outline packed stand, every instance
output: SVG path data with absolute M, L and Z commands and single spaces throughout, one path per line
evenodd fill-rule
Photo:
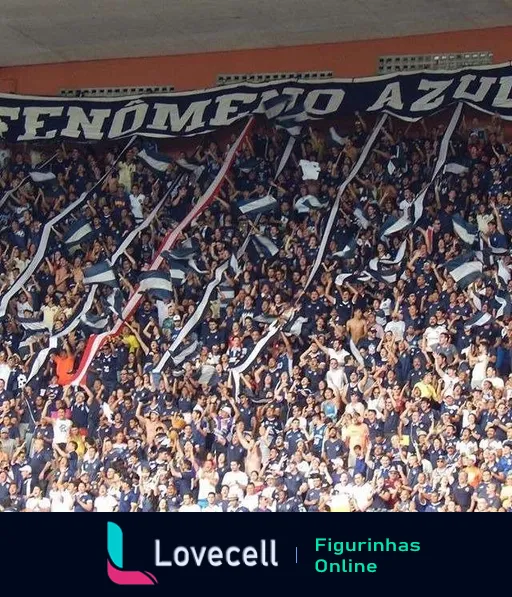
M 99 283 L 88 319 L 63 336 L 31 379 L 34 364 L 53 336 L 72 322 L 91 289 L 83 280 L 87 268 L 114 255 L 123 241 L 169 191 L 169 196 L 149 227 L 136 237 L 115 265 L 122 307 L 136 291 L 140 274 L 155 257 L 167 232 L 187 215 L 213 181 L 236 138 L 213 140 L 175 159 L 164 174 L 153 173 L 138 157 L 141 146 L 102 152 L 59 149 L 50 167 L 56 177 L 51 189 L 29 183 L 12 192 L 6 205 L 2 241 L 3 294 L 35 257 L 41 226 L 99 181 L 116 158 L 120 160 L 80 210 L 55 227 L 48 256 L 10 304 L 2 325 L 0 361 L 0 508 L 6 511 L 143 512 L 307 512 L 350 511 L 480 512 L 512 510 L 512 374 L 509 251 L 512 222 L 511 186 L 512 150 L 500 120 L 463 119 L 450 140 L 448 161 L 459 166 L 442 172 L 428 188 L 418 221 L 387 236 L 386 227 L 413 213 L 416 198 L 431 179 L 446 126 L 428 121 L 407 126 L 389 119 L 343 196 L 318 274 L 304 292 L 340 185 L 346 180 L 368 140 L 373 126 L 358 114 L 352 123 L 334 130 L 305 128 L 280 176 L 274 176 L 288 140 L 287 133 L 260 122 L 239 153 L 210 206 L 187 227 L 182 243 L 188 258 L 174 279 L 172 297 L 146 292 L 139 308 L 127 318 L 121 332 L 105 342 L 78 388 L 73 382 L 97 320 L 108 331 L 122 313 L 111 308 L 117 288 Z M 26 157 L 2 148 L 4 194 L 31 172 Z M 85 242 L 71 246 L 63 240 L 78 216 L 88 221 L 93 231 Z M 480 260 L 481 274 L 454 279 L 445 265 L 455 258 L 457 267 Z M 321 164 L 318 180 L 304 180 L 300 159 Z M 200 310 L 199 322 L 167 360 L 169 348 Z M 203 311 L 200 301 L 222 264 L 228 264 Z M 242 372 L 238 388 L 230 372 L 256 353 L 255 360 Z M 277 322 L 279 330 L 259 352 L 260 341 Z M 160 269 L 172 278 L 176 261 L 166 259 Z M 194 177 L 177 162 L 205 167 Z M 44 321 L 46 332 L 30 330 L 29 320 Z M 244 209 L 256 201 L 259 209 Z

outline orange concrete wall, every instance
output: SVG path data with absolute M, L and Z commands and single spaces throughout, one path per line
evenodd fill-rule
M 321 70 L 332 70 L 337 77 L 371 76 L 376 74 L 378 56 L 389 54 L 415 54 L 441 52 L 480 51 L 493 51 L 495 63 L 512 60 L 512 26 L 473 31 L 463 31 L 438 34 L 353 42 L 266 49 L 262 49 L 170 56 L 93 61 L 0 68 L 0 92 L 13 92 L 23 94 L 55 95 L 62 88 L 107 87 L 145 85 L 173 85 L 177 90 L 196 89 L 213 86 L 218 74 Z

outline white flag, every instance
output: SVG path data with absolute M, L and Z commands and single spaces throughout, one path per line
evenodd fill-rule
M 320 166 L 318 162 L 314 162 L 305 160 L 300 160 L 299 165 L 303 172 L 303 180 L 317 180 L 319 176 L 320 170 Z

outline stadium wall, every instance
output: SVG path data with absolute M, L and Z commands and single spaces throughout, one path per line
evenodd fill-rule
M 219 74 L 325 70 L 332 70 L 336 77 L 372 76 L 376 74 L 378 57 L 390 54 L 417 54 L 480 51 L 491 51 L 494 55 L 494 63 L 512 60 L 512 26 L 487 29 L 362 41 L 289 47 L 141 58 L 102 60 L 0 68 L 0 92 L 43 95 L 56 95 L 63 88 L 111 87 L 130 86 L 172 85 L 178 90 L 196 89 L 214 86 Z

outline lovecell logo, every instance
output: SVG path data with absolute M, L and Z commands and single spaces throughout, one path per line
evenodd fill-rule
M 123 533 L 121 528 L 115 523 L 107 522 L 107 550 L 108 554 L 107 565 L 108 578 L 117 585 L 155 585 L 159 583 L 151 573 L 143 571 L 133 571 L 124 570 L 123 563 Z

